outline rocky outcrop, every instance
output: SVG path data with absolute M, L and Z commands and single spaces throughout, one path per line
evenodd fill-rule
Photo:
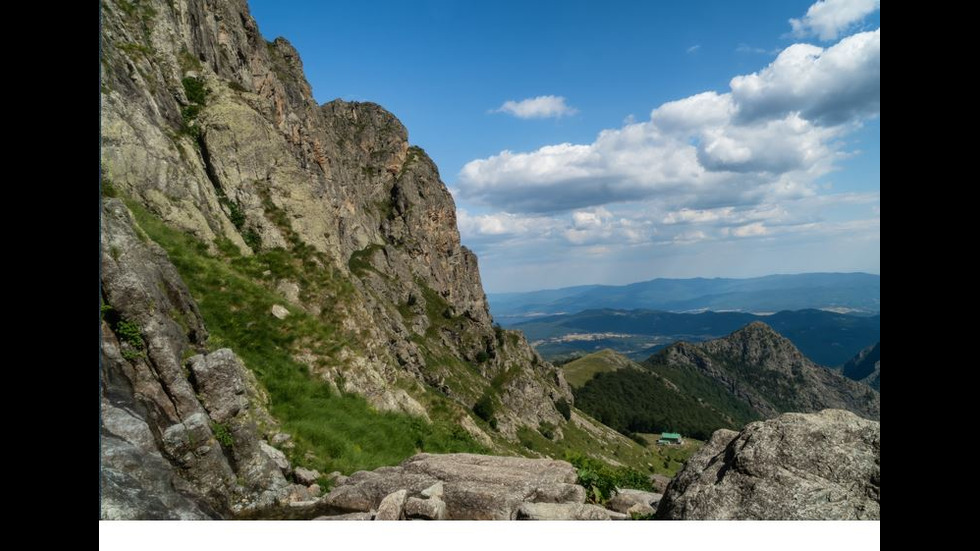
M 196 306 L 164 253 L 138 233 L 125 206 L 119 200 L 106 201 L 102 215 L 102 288 L 103 298 L 101 383 L 102 417 L 101 458 L 102 517 L 107 519 L 150 518 L 209 518 L 254 513 L 288 500 L 288 486 L 281 467 L 266 450 L 261 427 L 275 427 L 263 405 L 263 397 L 251 376 L 234 353 L 226 349 L 198 355 L 207 336 Z
M 697 343 L 679 343 L 670 346 L 646 362 L 655 368 L 659 364 L 688 369 L 719 384 L 728 392 L 749 405 L 759 416 L 767 418 L 789 411 L 813 412 L 828 408 L 846 409 L 869 419 L 880 420 L 880 395 L 867 387 L 811 362 L 788 340 L 762 322 L 754 322 L 724 338 Z
M 669 486 L 659 506 L 657 517 L 665 519 L 755 519 L 818 520 L 880 519 L 880 424 L 841 410 L 826 410 L 813 414 L 788 413 L 770 420 L 751 423 L 739 433 L 727 430 L 718 430 L 703 448 L 693 456 Z
M 877 391 L 880 391 L 880 342 L 861 351 L 853 358 L 844 364 L 841 371 L 844 376 L 849 378 L 866 384 Z
M 452 519 L 516 519 L 522 506 L 527 503 L 568 504 L 583 505 L 586 496 L 585 489 L 576 484 L 577 476 L 575 468 L 567 462 L 548 459 L 534 459 L 466 454 L 419 454 L 394 467 L 383 467 L 373 471 L 359 471 L 332 490 L 323 500 L 324 506 L 339 511 L 355 512 L 382 511 L 382 505 L 404 490 L 408 502 L 406 509 L 408 515 L 429 518 L 442 517 Z
M 488 391 L 497 405 L 495 423 L 502 435 L 515 441 L 518 427 L 562 422 L 554 402 L 572 397 L 560 371 L 540 359 L 520 336 L 493 328 L 474 253 L 460 244 L 454 203 L 433 162 L 421 149 L 410 145 L 407 130 L 393 115 L 376 104 L 337 101 L 317 105 L 297 52 L 286 40 L 264 41 L 243 0 L 161 0 L 142 2 L 139 6 L 108 0 L 103 3 L 102 50 L 102 155 L 105 169 L 116 190 L 132 198 L 173 227 L 195 236 L 213 249 L 229 244 L 245 255 L 280 248 L 296 256 L 304 255 L 350 285 L 331 289 L 314 288 L 305 278 L 280 278 L 268 284 L 287 301 L 308 312 L 343 320 L 344 339 L 358 344 L 329 359 L 304 354 L 311 368 L 342 390 L 363 395 L 377 408 L 425 416 L 422 389 L 433 388 L 469 409 Z M 290 311 L 278 303 L 270 313 L 283 319 Z

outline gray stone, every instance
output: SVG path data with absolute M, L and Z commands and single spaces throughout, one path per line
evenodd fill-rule
M 422 499 L 414 497 L 410 497 L 406 502 L 405 507 L 405 515 L 410 519 L 443 520 L 448 518 L 446 503 L 438 497 L 430 497 L 427 499 Z
M 316 483 L 321 475 L 318 471 L 308 469 L 301 467 L 296 467 L 293 472 L 294 480 L 298 483 L 308 486 Z
M 629 508 L 625 513 L 630 517 L 637 516 L 648 516 L 652 515 L 656 512 L 655 508 L 645 503 L 636 503 Z
M 374 520 L 400 520 L 404 518 L 404 510 L 407 494 L 407 490 L 398 490 L 385 497 L 378 506 L 377 513 Z
M 274 462 L 277 467 L 281 470 L 284 475 L 288 474 L 290 470 L 290 463 L 283 452 L 273 447 L 264 441 L 259 443 L 261 451 Z
M 428 498 L 434 497 L 441 498 L 444 494 L 444 485 L 441 481 L 421 491 L 421 495 Z
M 519 508 L 515 517 L 519 520 L 611 520 L 610 512 L 599 505 L 571 503 L 524 503 Z
M 739 433 L 718 430 L 700 451 L 694 455 L 668 488 L 658 508 L 658 519 L 759 519 L 820 520 L 880 519 L 880 424 L 841 410 L 825 410 L 814 414 L 787 413 L 770 420 L 750 423 Z
M 620 489 L 609 501 L 606 505 L 609 509 L 622 513 L 627 513 L 633 505 L 641 504 L 650 507 L 656 507 L 656 504 L 663 498 L 661 494 L 632 489 Z
M 271 307 L 271 314 L 278 319 L 282 320 L 288 317 L 290 313 L 286 308 L 278 304 L 276 304 Z
M 324 521 L 366 521 L 374 520 L 375 516 L 375 512 L 353 512 L 355 513 L 350 513 L 328 516 L 320 516 L 313 519 L 313 520 Z

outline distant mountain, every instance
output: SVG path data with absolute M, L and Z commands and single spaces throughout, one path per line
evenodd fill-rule
M 878 393 L 833 371 L 822 368 L 809 360 L 787 339 L 762 322 L 754 322 L 724 338 L 698 343 L 678 343 L 668 347 L 645 362 L 651 370 L 671 380 L 671 375 L 686 372 L 707 378 L 723 385 L 729 392 L 748 404 L 760 415 L 767 418 L 783 412 L 813 412 L 828 408 L 846 409 L 866 418 L 878 420 L 880 416 L 880 401 Z
M 502 324 L 511 324 L 548 314 L 571 313 L 600 308 L 623 309 L 651 309 L 675 312 L 713 311 L 774 312 L 782 310 L 819 309 L 870 314 L 880 312 L 880 276 L 862 273 L 810 273 L 791 275 L 779 275 L 742 279 L 723 278 L 657 279 L 621 286 L 592 285 L 521 293 L 488 294 L 492 314 Z
M 682 342 L 670 345 L 641 364 L 612 369 L 593 369 L 595 375 L 574 391 L 577 407 L 625 434 L 640 432 L 677 431 L 704 439 L 717 428 L 738 428 L 752 420 L 773 417 L 783 412 L 813 412 L 828 408 L 846 409 L 869 419 L 880 420 L 880 396 L 878 392 L 810 361 L 789 341 L 764 323 L 753 322 L 724 338 L 697 343 Z M 602 361 L 609 353 L 586 357 L 592 361 Z
M 564 366 L 566 378 L 573 387 L 577 407 L 604 423 L 627 435 L 646 432 L 674 431 L 700 439 L 708 439 L 714 430 L 721 428 L 739 428 L 747 422 L 760 417 L 747 405 L 719 388 L 705 392 L 700 387 L 691 394 L 691 387 L 681 388 L 670 380 L 639 364 L 608 349 L 576 360 Z
M 865 349 L 860 352 L 853 358 L 844 364 L 842 370 L 842 374 L 846 377 L 867 384 L 876 390 L 880 391 L 880 341 L 872 346 Z
M 548 359 L 578 352 L 589 352 L 609 348 L 637 360 L 643 359 L 672 343 L 683 340 L 700 341 L 724 336 L 754 321 L 763 321 L 790 340 L 810 359 L 824 366 L 839 366 L 863 349 L 880 339 L 880 315 L 860 316 L 841 314 L 820 310 L 785 311 L 766 316 L 737 312 L 709 312 L 686 314 L 646 310 L 621 310 L 604 309 L 586 311 L 568 315 L 548 316 L 510 326 L 523 331 L 538 351 Z

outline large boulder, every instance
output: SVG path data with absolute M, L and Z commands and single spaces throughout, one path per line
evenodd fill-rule
M 515 519 L 521 505 L 527 502 L 550 503 L 584 503 L 585 489 L 575 484 L 577 477 L 576 469 L 565 461 L 465 454 L 417 454 L 396 467 L 383 467 L 373 471 L 359 471 L 332 490 L 323 500 L 325 506 L 340 511 L 362 512 L 378 510 L 385 497 L 400 490 L 406 490 L 406 495 L 414 498 L 438 497 L 439 491 L 437 484 L 441 483 L 441 498 L 446 504 L 445 517 L 451 519 Z
M 790 520 L 843 519 L 880 519 L 880 424 L 841 410 L 825 410 L 814 414 L 786 413 L 774 419 L 749 424 L 740 433 L 724 430 L 717 431 L 703 448 L 695 454 L 670 485 L 658 508 L 658 519 L 785 519 Z

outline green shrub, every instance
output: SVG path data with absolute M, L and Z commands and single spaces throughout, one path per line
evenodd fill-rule
M 144 347 L 144 342 L 141 335 L 141 330 L 138 324 L 127 320 L 123 320 L 116 323 L 115 331 L 120 340 L 128 344 L 134 348 L 141 349 Z
M 485 421 L 494 425 L 494 418 L 495 410 L 492 398 L 487 392 L 476 403 L 473 407 L 474 414 Z
M 556 409 L 562 416 L 566 421 L 570 420 L 571 414 L 571 407 L 567 400 L 561 397 L 555 404 Z
M 479 363 L 485 363 L 489 358 L 489 354 L 485 351 L 482 350 L 477 353 L 476 357 L 476 361 Z
M 234 438 L 229 428 L 223 424 L 214 422 L 211 426 L 214 436 L 221 446 L 225 448 L 230 448 L 234 443 Z
M 209 92 L 200 78 L 192 77 L 186 77 L 181 80 L 187 98 L 189 102 L 203 106 L 206 102 Z
M 578 454 L 571 453 L 566 455 L 566 459 L 578 470 L 578 483 L 586 488 L 588 495 L 587 499 L 591 502 L 601 504 L 609 500 L 618 488 L 628 488 L 649 491 L 653 490 L 652 483 L 647 475 L 629 467 L 613 467 L 595 459 Z

